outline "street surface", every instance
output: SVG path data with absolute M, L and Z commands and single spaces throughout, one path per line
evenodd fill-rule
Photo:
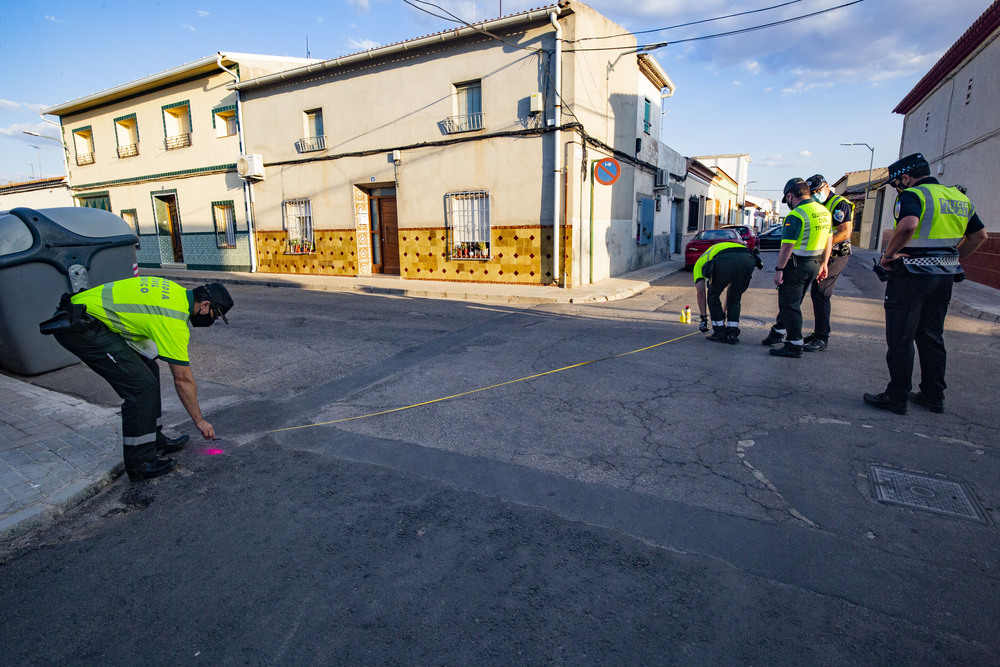
M 677 316 L 688 303 L 698 315 L 690 273 L 676 274 L 631 299 L 601 304 L 527 307 L 235 286 L 231 325 L 193 331 L 192 362 L 203 408 L 221 440 L 189 446 L 173 474 L 136 485 L 123 478 L 48 527 L 0 547 L 0 639 L 6 664 L 623 664 L 997 664 L 1000 660 L 996 610 L 1000 607 L 1000 541 L 995 525 L 875 501 L 867 472 L 872 464 L 967 484 L 994 523 L 1000 498 L 996 397 L 1000 326 L 952 313 L 947 320 L 948 390 L 944 415 L 913 406 L 905 417 L 864 406 L 862 393 L 882 391 L 887 381 L 881 285 L 870 270 L 872 252 L 860 251 L 838 283 L 829 351 L 792 359 L 772 358 L 760 343 L 777 311 L 771 251 L 744 298 L 741 345 L 711 344 Z M 119 404 L 111 390 L 84 366 L 44 374 L 35 383 L 103 405 Z M 176 399 L 165 364 L 162 373 L 167 431 L 198 435 Z M 806 297 L 805 332 L 811 331 L 811 308 Z

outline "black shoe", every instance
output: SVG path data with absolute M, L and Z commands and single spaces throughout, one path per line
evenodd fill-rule
M 156 452 L 158 456 L 177 452 L 183 450 L 190 438 L 188 434 L 183 434 L 175 438 L 168 438 L 161 433 L 157 433 L 157 439 L 155 445 Z
M 893 412 L 900 415 L 906 415 L 908 410 L 906 400 L 898 401 L 891 399 L 887 393 L 884 392 L 879 394 L 875 394 L 865 393 L 863 397 L 864 402 L 869 405 L 876 408 Z
M 725 343 L 727 340 L 726 331 L 725 327 L 713 326 L 713 333 L 706 337 L 706 340 L 713 342 Z
M 769 351 L 771 355 L 780 357 L 799 358 L 802 356 L 802 346 L 793 344 L 786 341 L 783 347 L 776 349 L 772 349 Z
M 817 337 L 815 333 L 812 333 L 804 337 L 804 344 L 807 344 L 812 342 Z
M 804 342 L 803 349 L 807 352 L 811 352 L 826 351 L 828 348 L 828 340 L 814 336 L 811 340 Z
M 925 408 L 934 413 L 944 413 L 944 402 L 943 398 L 932 399 L 926 396 L 921 392 L 910 393 L 909 398 L 912 402 Z
M 735 345 L 739 343 L 739 337 L 741 330 L 737 327 L 726 327 L 726 341 L 728 344 Z
M 156 459 L 139 463 L 132 466 L 126 466 L 126 471 L 131 481 L 135 481 L 154 478 L 167 474 L 176 466 L 177 460 L 172 459 Z
M 784 334 L 781 334 L 775 331 L 774 327 L 772 326 L 766 338 L 762 340 L 762 344 L 767 346 L 774 345 L 780 343 L 784 341 Z

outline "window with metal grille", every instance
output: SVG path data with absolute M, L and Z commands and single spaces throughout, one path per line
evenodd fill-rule
M 236 248 L 235 214 L 234 203 L 231 201 L 213 202 L 213 218 L 215 226 L 218 248 Z
M 447 226 L 449 231 L 450 241 L 450 259 L 489 259 L 491 251 L 491 194 L 487 191 L 466 191 L 446 194 L 446 202 Z
M 164 125 L 165 149 L 170 150 L 191 146 L 191 128 L 190 107 L 189 102 L 185 101 L 166 105 L 162 107 Z
M 136 209 L 121 210 L 121 217 L 133 230 L 136 235 L 137 239 L 135 246 L 138 250 L 140 247 L 139 236 L 140 232 L 137 211 Z
M 120 159 L 137 156 L 139 154 L 138 147 L 138 136 L 136 114 L 131 114 L 125 117 L 114 119 L 117 144 L 117 154 Z
M 284 201 L 282 206 L 283 218 L 283 227 L 287 233 L 287 241 L 286 254 L 309 254 L 315 252 L 315 244 L 313 232 L 313 224 L 311 214 L 311 202 L 307 199 L 291 200 Z
M 81 166 L 95 163 L 93 136 L 91 125 L 85 127 L 76 129 L 72 132 L 75 151 L 76 153 L 76 165 Z
M 296 142 L 296 149 L 300 153 L 322 150 L 326 148 L 322 109 L 311 109 L 303 112 L 304 132 L 306 135 Z

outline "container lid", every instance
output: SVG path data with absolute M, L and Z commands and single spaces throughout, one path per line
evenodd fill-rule
M 98 238 L 115 237 L 130 234 L 134 234 L 134 230 L 120 217 L 110 212 L 100 209 L 85 207 L 61 207 L 57 208 L 37 209 L 36 212 L 69 231 L 83 237 Z

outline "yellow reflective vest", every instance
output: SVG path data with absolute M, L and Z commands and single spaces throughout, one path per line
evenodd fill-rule
M 813 199 L 800 204 L 789 212 L 784 221 L 782 237 L 782 244 L 793 243 L 793 254 L 799 256 L 822 256 L 825 250 L 827 242 L 831 235 L 832 221 L 831 215 L 824 205 L 820 204 Z M 791 237 L 796 221 L 800 223 L 797 237 Z
M 158 355 L 164 360 L 177 365 L 189 365 L 188 346 L 190 336 L 189 321 L 193 304 L 193 293 L 176 283 L 159 277 L 135 277 L 109 283 L 78 293 L 71 298 L 72 303 L 86 306 L 88 314 L 104 323 L 110 330 L 119 334 L 135 349 L 149 359 Z M 150 346 L 149 340 L 156 345 Z

